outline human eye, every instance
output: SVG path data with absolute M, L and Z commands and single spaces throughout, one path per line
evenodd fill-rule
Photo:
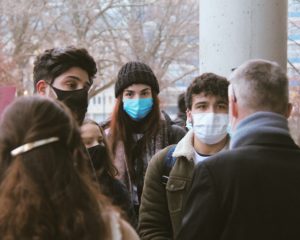
M 221 110 L 226 110 L 226 112 L 228 108 L 228 104 L 223 103 L 219 103 L 221 104 L 218 104 L 218 109 Z
M 128 91 L 127 90 L 124 94 L 124 96 L 129 98 L 133 97 L 134 94 L 132 93 L 134 92 Z
M 65 82 L 65 87 L 66 85 L 67 90 L 76 90 L 78 88 L 78 84 L 77 81 L 71 80 L 69 80 Z
M 148 90 L 143 92 L 142 91 L 141 96 L 145 98 L 149 96 L 150 95 L 150 91 Z
M 206 104 L 198 104 L 196 107 L 197 109 L 202 110 L 206 110 L 207 106 Z

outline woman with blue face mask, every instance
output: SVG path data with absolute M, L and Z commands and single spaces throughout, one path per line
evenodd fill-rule
M 116 103 L 112 115 L 108 137 L 113 155 L 114 163 L 118 170 L 120 180 L 125 184 L 129 191 L 137 213 L 138 212 L 144 179 L 144 175 L 150 159 L 155 153 L 169 145 L 176 143 L 186 134 L 183 128 L 170 124 L 160 111 L 158 95 L 159 91 L 159 85 L 155 75 L 149 66 L 140 62 L 128 62 L 120 69 L 115 87 L 115 91 Z

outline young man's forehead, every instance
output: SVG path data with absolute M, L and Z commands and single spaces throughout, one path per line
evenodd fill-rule
M 223 97 L 219 95 L 215 95 L 203 93 L 199 93 L 201 94 L 193 94 L 192 97 L 192 104 L 195 104 L 201 102 L 214 102 L 227 103 L 228 101 L 228 97 Z

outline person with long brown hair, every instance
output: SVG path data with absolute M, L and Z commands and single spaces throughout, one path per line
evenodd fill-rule
M 102 192 L 111 199 L 113 204 L 119 207 L 123 210 L 126 219 L 128 219 L 132 226 L 136 227 L 137 223 L 133 206 L 132 202 L 130 198 L 129 193 L 125 185 L 120 182 L 116 177 L 118 172 L 112 162 L 112 158 L 111 154 L 104 131 L 100 125 L 96 122 L 90 119 L 85 119 L 81 127 L 81 136 L 87 150 L 90 156 L 92 163 L 93 169 L 95 173 L 96 180 L 98 181 L 101 188 Z
M 156 77 L 151 68 L 147 65 L 141 62 L 127 62 L 119 71 L 115 88 L 116 103 L 112 115 L 108 134 L 113 155 L 114 162 L 119 172 L 119 177 L 126 185 L 131 194 L 137 214 L 138 214 L 144 179 L 144 175 L 150 159 L 156 152 L 171 144 L 176 143 L 185 135 L 185 130 L 177 126 L 169 124 L 165 117 L 160 110 L 158 94 L 159 94 L 159 85 Z
M 137 235 L 129 225 L 119 217 L 118 212 L 113 209 L 106 198 L 100 194 L 87 169 L 87 157 L 82 144 L 78 126 L 67 107 L 58 101 L 36 96 L 36 97 L 20 97 L 10 106 L 6 110 L 0 123 L 0 239 L 9 240 L 29 239 L 44 240 L 50 239 L 79 240 L 110 239 L 138 239 Z

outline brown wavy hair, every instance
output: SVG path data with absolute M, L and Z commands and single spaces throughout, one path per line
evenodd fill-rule
M 37 240 L 58 239 L 83 240 L 108 239 L 109 233 L 105 224 L 104 217 L 107 208 L 105 198 L 99 193 L 91 179 L 87 169 L 87 157 L 82 144 L 78 127 L 69 110 L 60 103 L 43 97 L 20 97 L 5 112 L 0 127 L 0 233 L 1 239 L 33 239 Z M 21 145 L 50 137 L 58 137 L 59 141 L 41 146 L 15 156 L 11 156 L 11 151 Z

